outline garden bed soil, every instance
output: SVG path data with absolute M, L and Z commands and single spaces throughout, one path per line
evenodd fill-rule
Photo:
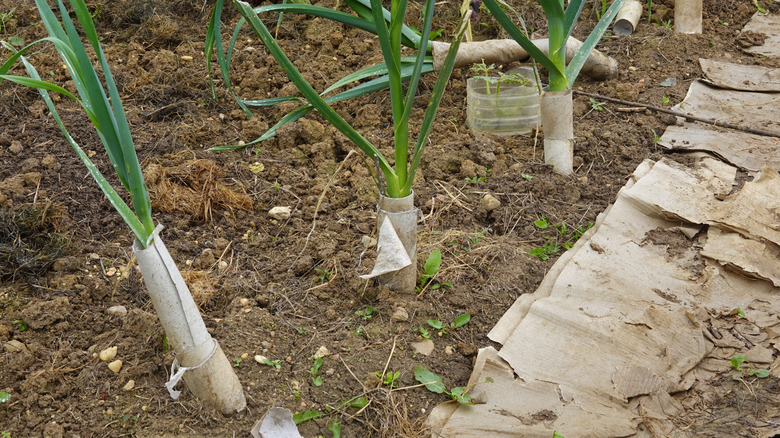
M 519 295 L 533 292 L 560 253 L 551 252 L 545 261 L 528 253 L 552 242 L 561 247 L 608 206 L 640 161 L 662 156 L 653 139 L 676 119 L 672 116 L 575 95 L 575 173 L 563 178 L 543 164 L 541 135 L 502 137 L 470 134 L 465 122 L 466 70 L 453 72 L 414 189 L 424 217 L 419 234 L 419 266 L 435 248 L 444 254 L 439 280 L 453 285 L 402 296 L 358 278 L 373 266 L 377 190 L 370 176 L 372 166 L 345 138 L 315 114 L 280 129 L 275 139 L 230 152 L 210 152 L 207 148 L 252 141 L 296 106 L 291 103 L 259 109 L 247 117 L 218 83 L 216 100 L 212 97 L 203 53 L 211 2 L 124 0 L 104 3 L 90 2 L 110 65 L 119 86 L 167 246 L 187 280 L 212 334 L 218 339 L 245 388 L 248 410 L 227 418 L 185 393 L 172 401 L 164 387 L 172 357 L 132 257 L 130 232 L 65 142 L 36 92 L 4 82 L 0 87 L 0 339 L 0 390 L 11 395 L 0 407 L 0 430 L 13 436 L 244 436 L 271 406 L 326 414 L 299 426 L 303 436 L 332 436 L 327 424 L 338 417 L 343 436 L 428 436 L 423 423 L 429 410 L 446 398 L 416 386 L 413 369 L 420 364 L 441 376 L 448 388 L 466 384 L 478 348 L 492 344 L 485 335 Z M 598 48 L 619 61 L 619 75 L 603 82 L 581 76 L 574 89 L 669 108 L 684 98 L 690 82 L 700 76 L 699 57 L 776 67 L 779 61 L 745 53 L 738 32 L 756 10 L 749 0 L 705 2 L 703 35 L 682 35 L 643 17 L 633 37 L 606 37 Z M 380 61 L 380 49 L 374 36 L 323 20 L 286 14 L 278 31 L 279 42 L 318 91 L 351 71 Z M 726 371 L 714 387 L 691 389 L 708 404 L 691 406 L 680 420 L 694 436 L 727 436 L 737 430 L 752 437 L 780 398 L 775 376 L 750 386 L 733 382 Z M 294 94 L 294 88 L 256 38 L 247 32 L 238 41 L 231 77 L 240 97 L 256 99 Z M 337 104 L 337 110 L 385 153 L 391 149 L 392 125 L 388 95 L 380 93 Z M 60 111 L 72 134 L 109 178 L 117 182 L 94 131 L 75 103 L 58 97 Z M 0 14 L 15 9 L 0 38 L 21 37 L 30 42 L 45 35 L 32 2 L 0 1 Z M 70 86 L 57 53 L 45 46 L 29 58 L 44 77 Z M 456 24 L 459 4 L 442 3 L 434 23 L 450 36 Z M 512 1 L 532 28 L 544 32 L 544 18 L 538 6 Z M 503 36 L 484 11 L 475 23 L 475 40 Z M 95 355 L 114 345 L 124 366 L 115 374 Z M 472 317 L 465 326 L 440 332 L 428 326 L 428 319 L 449 323 L 466 312 Z M 583 40 L 595 23 L 596 12 L 587 8 L 573 35 Z M 434 78 L 425 77 L 412 121 L 420 121 Z M 426 328 L 435 347 L 431 355 L 418 354 L 411 345 L 422 340 L 418 327 Z M 321 387 L 313 385 L 311 357 L 324 346 Z M 662 22 L 671 19 L 672 1 L 653 2 L 654 16 Z M 396 373 L 400 390 L 389 391 L 375 374 Z M 479 204 L 486 193 L 501 201 L 500 207 L 488 213 Z M 275 206 L 291 207 L 291 217 L 277 220 L 267 213 Z M 339 405 L 360 395 L 370 401 L 363 410 Z M 281 361 L 278 369 L 254 361 L 256 354 Z M 238 18 L 229 4 L 224 19 L 229 32 Z M 567 226 L 539 229 L 535 220 Z M 127 315 L 109 314 L 108 308 L 122 305 Z M 335 0 L 314 2 L 334 8 Z

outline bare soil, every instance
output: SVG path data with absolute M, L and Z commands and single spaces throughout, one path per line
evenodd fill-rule
M 235 367 L 248 399 L 247 413 L 226 418 L 185 392 L 177 402 L 163 388 L 173 359 L 130 251 L 132 236 L 63 139 L 36 92 L 4 82 L 0 87 L 0 344 L 18 340 L 25 347 L 0 351 L 0 390 L 12 395 L 0 408 L 0 430 L 13 437 L 170 436 L 247 436 L 253 424 L 272 406 L 324 412 L 325 416 L 299 425 L 304 437 L 331 436 L 327 423 L 338 417 L 344 437 L 427 436 L 423 422 L 429 410 L 447 398 L 415 386 L 413 368 L 421 364 L 441 376 L 448 387 L 466 384 L 477 349 L 492 344 L 485 335 L 519 295 L 533 292 L 560 253 L 543 260 L 528 253 L 550 241 L 562 244 L 604 210 L 639 162 L 663 154 L 654 141 L 676 118 L 647 110 L 575 96 L 575 174 L 563 178 L 543 164 L 541 135 L 503 137 L 472 134 L 466 124 L 465 97 L 467 70 L 453 72 L 414 190 L 425 219 L 419 234 L 419 266 L 433 249 L 441 249 L 444 261 L 438 279 L 453 285 L 404 297 L 357 278 L 372 266 L 377 253 L 364 239 L 375 235 L 377 191 L 363 156 L 338 132 L 313 113 L 263 143 L 230 152 L 209 152 L 207 148 L 252 141 L 294 107 L 290 104 L 258 109 L 251 118 L 242 112 L 219 83 L 213 99 L 203 54 L 205 33 L 212 2 L 123 0 L 87 3 L 96 12 L 98 29 L 125 105 L 166 244 L 182 270 L 212 332 Z M 659 23 L 672 19 L 672 0 L 652 2 L 657 22 L 649 23 L 646 10 L 633 37 L 606 37 L 598 48 L 620 62 L 618 77 L 599 82 L 582 75 L 574 90 L 669 108 L 683 99 L 691 81 L 700 76 L 699 57 L 771 66 L 779 61 L 743 53 L 738 33 L 756 9 L 750 0 L 705 2 L 703 35 L 680 35 Z M 377 40 L 373 35 L 319 19 L 286 14 L 277 35 L 283 47 L 315 88 L 320 90 L 351 71 L 381 61 Z M 690 408 L 680 420 L 696 436 L 754 436 L 771 406 L 780 402 L 774 377 L 752 387 L 733 382 L 726 371 L 718 388 L 690 390 Z M 238 43 L 231 76 L 240 96 L 255 99 L 293 94 L 295 90 L 256 37 L 245 31 Z M 374 144 L 389 152 L 393 135 L 388 95 L 382 92 L 336 105 L 337 110 Z M 75 103 L 59 98 L 59 107 L 70 132 L 118 187 L 97 136 Z M 46 34 L 31 1 L 0 0 L 0 14 L 14 10 L 0 37 L 20 36 L 29 42 Z M 71 87 L 56 52 L 44 45 L 30 59 L 44 77 Z M 545 26 L 539 5 L 512 1 L 531 27 L 544 34 Z M 459 4 L 440 3 L 435 25 L 451 36 Z M 476 40 L 502 36 L 492 19 L 483 13 L 474 29 Z M 95 354 L 116 345 L 123 368 L 115 375 Z M 472 316 L 465 326 L 439 334 L 426 320 L 449 322 L 465 312 Z M 436 349 L 428 356 L 416 353 L 410 344 L 422 340 L 418 326 L 428 329 Z M 327 348 L 319 387 L 312 384 L 311 357 L 321 347 Z M 588 6 L 573 35 L 583 39 L 596 23 L 596 13 Z M 426 77 L 413 120 L 420 120 L 434 79 Z M 389 391 L 375 375 L 399 371 L 398 390 Z M 502 202 L 491 214 L 480 208 L 480 200 L 488 192 Z M 550 224 L 567 224 L 565 236 L 533 224 L 544 216 Z M 291 207 L 289 220 L 274 220 L 267 212 L 274 206 Z M 364 410 L 339 405 L 362 394 L 370 401 Z M 282 361 L 280 370 L 253 361 L 255 354 Z M 224 18 L 226 32 L 231 32 L 237 16 L 228 4 Z M 130 310 L 124 317 L 107 314 L 107 309 L 120 304 Z M 675 78 L 676 85 L 661 86 L 666 78 Z M 335 8 L 335 0 L 314 3 Z M 264 17 L 274 27 L 278 15 Z

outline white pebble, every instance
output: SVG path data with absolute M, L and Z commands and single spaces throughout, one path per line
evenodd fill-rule
M 114 316 L 123 316 L 127 314 L 127 310 L 125 306 L 119 305 L 115 306 L 110 307 L 106 310 L 107 314 Z
M 114 346 L 103 350 L 99 353 L 99 357 L 101 361 L 109 361 L 115 358 L 115 357 L 117 353 L 117 346 Z
M 117 373 L 121 370 L 123 363 L 121 360 L 116 360 L 108 364 L 108 367 L 112 372 Z
M 290 207 L 284 206 L 276 206 L 269 211 L 269 215 L 273 218 L 279 220 L 285 220 L 289 218 L 291 214 L 291 210 Z

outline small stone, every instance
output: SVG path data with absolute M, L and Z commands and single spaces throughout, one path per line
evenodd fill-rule
M 108 408 L 105 410 L 105 414 L 108 416 L 114 415 L 113 414 L 113 408 Z
M 315 358 L 313 359 L 317 359 L 330 355 L 330 354 L 329 350 L 324 346 L 322 346 L 318 348 L 318 349 L 315 353 L 313 357 Z
M 99 354 L 99 356 L 100 360 L 105 362 L 114 359 L 117 353 L 117 346 L 115 346 L 102 350 Z
M 182 55 L 180 59 L 184 61 L 192 61 L 193 59 L 193 57 L 188 55 Z
M 112 306 L 107 309 L 106 313 L 113 316 L 123 316 L 127 314 L 127 310 L 125 306 L 119 305 L 115 305 L 117 306 Z
M 90 259 L 93 260 L 98 260 L 100 259 L 100 255 L 96 253 L 90 253 L 89 256 Z
M 453 348 L 450 346 L 446 346 L 444 350 L 445 354 L 448 355 L 452 355 L 453 353 Z
M 17 340 L 10 340 L 4 344 L 4 351 L 8 353 L 11 353 L 21 351 L 26 349 L 26 348 L 25 344 Z
M 220 269 L 226 269 L 228 267 L 228 263 L 226 261 L 222 260 L 220 261 L 219 261 L 218 265 Z
M 118 268 L 112 267 L 107 270 L 105 275 L 108 277 L 111 277 L 116 274 Z
M 633 71 L 632 72 L 637 70 L 638 69 L 634 66 L 629 66 L 628 69 L 629 71 Z
M 289 218 L 291 214 L 291 210 L 290 207 L 282 206 L 276 206 L 269 211 L 269 215 L 273 218 L 279 220 L 285 220 Z
M 15 155 L 20 153 L 23 149 L 21 142 L 17 141 L 12 141 L 10 147 L 9 146 L 9 151 Z
M 262 341 L 261 343 L 262 347 L 266 349 L 270 349 L 272 346 L 272 344 L 270 342 L 266 341 Z
M 434 351 L 435 346 L 433 342 L 429 339 L 425 339 L 425 340 L 418 342 L 411 343 L 411 347 L 416 353 L 428 356 Z
M 130 391 L 134 389 L 135 385 L 135 384 L 134 380 L 129 380 L 123 388 L 126 391 Z
M 391 316 L 391 320 L 394 322 L 405 322 L 409 320 L 409 316 L 408 312 L 405 308 L 401 307 L 397 307 L 399 308 L 396 308 Z
M 242 360 L 244 360 L 248 359 L 249 355 L 248 353 L 243 353 L 241 356 Z
M 265 356 L 259 355 L 255 355 L 254 358 L 255 361 L 260 364 L 264 364 L 265 366 L 267 358 Z
M 325 372 L 325 373 L 327 376 L 331 376 L 335 373 L 335 369 L 333 368 L 328 368 Z
M 119 373 L 122 367 L 123 363 L 121 360 L 116 360 L 108 364 L 108 368 L 113 372 L 115 373 Z
M 489 193 L 484 195 L 480 203 L 481 208 L 485 210 L 486 212 L 490 212 L 500 207 L 501 203 L 500 201 L 490 194 Z
M 247 298 L 241 298 L 240 301 L 240 305 L 243 307 L 245 307 L 249 305 L 249 299 Z

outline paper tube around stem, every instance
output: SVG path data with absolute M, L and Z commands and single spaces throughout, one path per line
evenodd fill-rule
M 167 337 L 168 343 L 177 355 L 177 360 L 182 367 L 194 368 L 184 373 L 184 379 L 189 389 L 194 395 L 210 404 L 225 414 L 231 414 L 244 410 L 246 405 L 242 387 L 229 361 L 208 332 L 198 309 L 183 278 L 158 234 L 162 227 L 158 226 L 154 233 L 154 239 L 151 245 L 144 249 L 136 239 L 133 245 L 133 250 L 142 273 L 146 287 Z
M 417 243 L 417 221 L 419 212 L 414 206 L 414 192 L 405 198 L 391 198 L 380 196 L 377 220 L 380 230 L 384 220 L 389 220 L 393 229 L 402 243 L 407 256 L 411 263 L 397 271 L 381 275 L 379 279 L 382 284 L 391 290 L 402 293 L 414 293 L 417 279 L 416 247 Z
M 702 34 L 702 13 L 703 9 L 702 0 L 675 0 L 674 9 L 674 29 L 676 33 L 697 34 Z
M 541 119 L 544 135 L 544 155 L 545 163 L 552 165 L 555 171 L 564 175 L 570 175 L 573 171 L 573 147 L 574 143 L 573 124 L 573 112 L 572 89 L 562 91 L 546 91 L 542 94 L 541 105 Z

